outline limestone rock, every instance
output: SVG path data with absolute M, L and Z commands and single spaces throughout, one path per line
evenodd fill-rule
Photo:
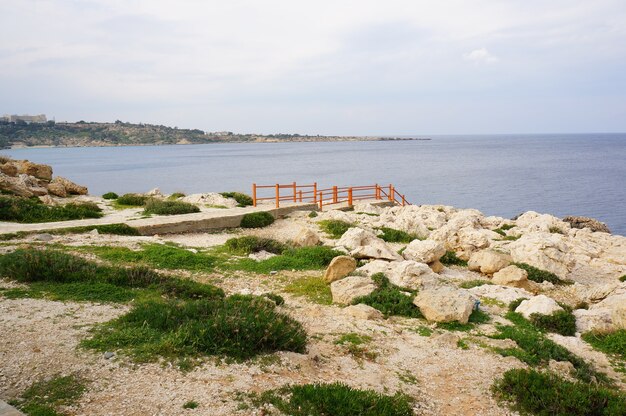
M 324 274 L 323 278 L 325 282 L 330 283 L 345 277 L 356 269 L 356 261 L 353 257 L 347 256 L 336 256 L 331 262 L 327 268 Z
M 589 309 L 601 309 L 605 308 L 610 312 L 612 321 L 616 329 L 626 329 L 626 293 L 624 294 L 620 294 L 612 295 L 595 305 Z
M 276 254 L 268 252 L 264 250 L 261 250 L 261 251 L 249 254 L 249 258 L 254 260 L 257 261 L 262 261 L 276 256 Z
M 534 232 L 550 233 L 557 230 L 563 234 L 567 234 L 570 228 L 571 228 L 569 224 L 563 221 L 558 218 L 548 214 L 540 214 L 533 211 L 529 211 L 517 217 L 516 222 L 517 228 L 523 231 L 523 233 Z
M 615 326 L 613 323 L 610 310 L 606 308 L 596 308 L 598 309 L 588 310 L 582 309 L 574 310 L 573 313 L 576 319 L 576 332 L 583 333 L 591 331 L 595 331 L 605 333 L 611 332 L 615 330 Z
M 371 278 L 360 276 L 349 276 L 339 280 L 332 282 L 330 286 L 331 289 L 332 299 L 334 303 L 343 304 L 351 304 L 353 300 L 359 297 L 368 295 L 376 290 L 376 286 Z
M 532 297 L 532 293 L 520 288 L 515 288 L 496 285 L 483 285 L 469 289 L 469 292 L 478 297 L 494 299 L 507 305 L 516 300 L 522 298 L 528 299 Z
M 433 339 L 440 345 L 445 346 L 449 348 L 457 348 L 458 344 L 461 339 L 459 335 L 453 332 L 444 332 Z
M 406 248 L 403 253 L 403 257 L 408 260 L 411 260 L 422 263 L 431 263 L 437 261 L 445 254 L 446 250 L 442 243 L 431 240 L 413 240 Z
M 526 263 L 538 268 L 549 271 L 562 278 L 566 277 L 570 270 L 574 267 L 575 261 L 570 252 L 572 248 L 566 237 L 560 234 L 540 232 L 542 233 L 536 233 L 524 234 L 519 240 L 512 242 L 509 246 L 510 253 L 514 262 Z
M 551 315 L 556 312 L 564 309 L 554 300 L 544 295 L 539 295 L 531 298 L 527 300 L 522 301 L 520 305 L 516 308 L 515 312 L 522 314 L 527 320 L 531 315 L 535 313 L 543 315 Z
M 52 182 L 47 186 L 47 190 L 49 194 L 64 198 L 68 196 L 67 192 L 64 185 L 62 183 L 58 182 Z
M 348 315 L 358 319 L 371 320 L 378 320 L 383 318 L 383 314 L 378 310 L 368 305 L 362 304 L 347 306 L 343 311 Z
M 153 197 L 161 198 L 164 197 L 164 196 L 159 188 L 153 188 L 145 194 L 146 196 Z
M 78 185 L 71 181 L 65 178 L 61 177 L 55 177 L 48 186 L 48 191 L 54 195 L 63 197 L 69 195 L 87 195 L 88 191 L 87 187 L 82 186 Z M 61 190 L 61 186 L 64 191 L 66 195 L 59 195 L 64 192 Z
M 431 263 L 428 263 L 428 265 L 434 273 L 441 273 L 444 269 L 444 265 L 438 260 Z
M 200 194 L 194 194 L 188 195 L 182 198 L 182 201 L 194 204 L 204 204 L 210 206 L 219 207 L 234 208 L 239 204 L 232 198 L 227 198 L 218 193 L 202 193 Z
M 457 321 L 461 323 L 467 323 L 470 315 L 474 307 L 475 300 L 467 290 L 451 288 L 452 287 L 441 287 L 443 288 L 427 289 L 419 292 L 413 302 L 417 306 L 428 321 L 441 322 L 448 322 Z
M 42 164 L 38 164 L 31 162 L 27 160 L 16 160 L 11 162 L 16 168 L 18 174 L 23 174 L 47 181 L 50 181 L 52 178 L 52 168 L 48 165 Z
M 354 257 L 359 259 L 364 258 L 369 258 L 391 260 L 400 260 L 403 258 L 393 250 L 381 239 L 377 237 L 372 233 L 363 229 L 354 227 L 347 230 L 341 238 L 336 243 L 337 246 L 343 246 L 350 250 L 350 254 Z
M 425 264 L 409 260 L 402 261 L 388 262 L 380 260 L 374 260 L 359 268 L 358 271 L 364 273 L 369 277 L 377 273 L 384 273 L 391 283 L 397 286 L 413 290 L 418 290 L 423 288 L 436 286 L 440 278 Z
M 563 221 L 569 224 L 572 228 L 581 229 L 585 228 L 589 229 L 594 232 L 598 232 L 611 233 L 607 225 L 604 223 L 592 218 L 579 216 L 567 216 L 563 218 Z
M 44 196 L 39 196 L 39 200 L 44 204 L 50 206 L 56 206 L 59 204 L 49 195 L 42 195 Z
M 14 177 L 17 176 L 18 172 L 17 167 L 10 161 L 0 165 L 0 172 L 8 176 Z
M 317 233 L 310 229 L 306 228 L 302 228 L 301 230 L 295 238 L 293 242 L 294 246 L 299 247 L 306 247 L 315 246 L 320 243 L 320 239 Z
M 24 197 L 41 196 L 45 195 L 48 193 L 46 189 L 41 186 L 35 178 L 24 174 L 20 174 L 15 177 L 7 176 L 6 174 L 0 173 L 0 189 L 6 191 L 15 195 Z
M 492 281 L 495 284 L 499 285 L 515 287 L 520 288 L 524 288 L 530 290 L 530 283 L 528 279 L 528 274 L 525 270 L 521 269 L 514 265 L 512 265 L 502 269 L 495 273 L 494 273 Z
M 469 271 L 479 271 L 484 274 L 493 274 L 510 265 L 511 261 L 511 256 L 501 253 L 489 250 L 481 250 L 483 251 L 476 252 L 471 255 L 468 264 Z
M 51 241 L 55 238 L 50 234 L 46 233 L 41 233 L 43 234 L 37 234 L 32 237 L 34 241 L 38 241 L 47 242 Z
M 548 368 L 552 371 L 566 378 L 571 379 L 571 374 L 573 374 L 575 370 L 574 366 L 571 362 L 567 361 L 557 361 L 553 359 L 549 359 Z

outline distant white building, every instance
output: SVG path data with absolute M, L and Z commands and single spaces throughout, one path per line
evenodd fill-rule
M 45 114 L 41 114 L 39 115 L 5 115 L 0 118 L 0 121 L 13 122 L 23 121 L 28 124 L 35 123 L 47 123 L 47 118 Z

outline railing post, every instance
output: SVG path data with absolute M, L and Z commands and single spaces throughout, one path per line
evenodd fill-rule
M 303 201 L 303 196 L 302 198 L 303 193 L 301 189 L 299 192 L 299 202 L 302 203 Z
M 276 201 L 276 208 L 279 208 L 280 206 L 280 185 L 278 184 L 275 185 Z
M 293 202 L 297 202 L 297 187 L 296 182 L 293 182 Z
M 350 208 L 353 204 L 353 190 L 351 186 L 348 190 L 348 206 L 350 206 Z
M 405 195 L 402 195 L 402 206 L 406 206 L 406 202 Z
M 257 188 L 256 183 L 253 183 L 252 187 L 253 205 L 255 208 L 257 205 Z
M 319 203 L 320 211 L 324 210 L 323 209 L 323 193 L 321 190 L 319 193 Z
M 333 186 L 333 203 L 337 203 L 338 201 L 338 191 L 337 186 Z
M 375 184 L 375 198 L 376 200 L 380 200 L 381 198 L 381 193 L 380 186 L 377 184 Z
M 313 202 L 316 203 L 317 203 L 317 183 L 316 181 L 313 185 Z
M 389 193 L 388 198 L 389 196 L 389 201 L 394 201 L 394 189 L 392 184 L 390 184 L 389 187 Z

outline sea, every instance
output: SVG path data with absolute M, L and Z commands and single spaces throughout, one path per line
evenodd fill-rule
M 164 193 L 180 192 L 191 193 L 234 191 L 250 193 L 253 182 L 262 185 L 317 182 L 320 187 L 391 184 L 413 204 L 443 204 L 463 208 L 475 208 L 487 215 L 495 215 L 509 218 L 530 210 L 557 216 L 576 215 L 592 217 L 606 223 L 613 233 L 626 235 L 626 134 L 540 134 L 534 135 L 490 135 L 418 136 L 429 140 L 334 142 L 248 143 L 152 146 L 11 149 L 2 152 L 13 157 L 51 165 L 56 174 L 88 187 L 91 194 L 141 192 L 157 187 Z

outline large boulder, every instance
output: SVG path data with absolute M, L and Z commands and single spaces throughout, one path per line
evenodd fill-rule
M 457 321 L 461 323 L 467 323 L 475 304 L 475 301 L 471 294 L 466 290 L 447 287 L 432 289 L 427 289 L 419 292 L 413 302 L 416 305 L 427 320 L 433 322 L 450 322 Z
M 612 321 L 616 329 L 626 329 L 626 292 L 625 293 L 612 295 L 603 300 L 597 304 L 592 306 L 590 309 L 595 310 L 600 309 L 604 309 L 608 310 L 611 316 Z
M 368 258 L 390 260 L 400 260 L 403 258 L 388 246 L 384 241 L 376 236 L 372 233 L 363 229 L 354 227 L 347 230 L 340 239 L 336 242 L 336 246 L 342 246 L 350 250 L 350 255 L 356 258 L 361 259 Z
M 400 287 L 412 290 L 416 290 L 437 285 L 439 278 L 437 274 L 432 271 L 428 265 L 409 260 L 401 261 L 388 262 L 380 260 L 374 260 L 359 268 L 358 271 L 367 275 L 371 276 L 377 273 L 384 273 L 391 283 Z
M 576 332 L 583 333 L 591 331 L 605 333 L 611 332 L 616 329 L 611 316 L 611 311 L 605 308 L 597 308 L 599 309 L 588 310 L 582 309 L 574 310 L 573 313 L 576 319 Z
M 555 300 L 544 295 L 539 295 L 523 301 L 519 305 L 514 311 L 521 314 L 528 319 L 531 315 L 535 313 L 543 315 L 551 315 L 556 312 L 564 310 Z
M 48 186 L 48 192 L 54 195 L 61 197 L 65 197 L 68 195 L 86 195 L 88 191 L 87 187 L 75 184 L 75 183 L 65 178 L 61 177 L 55 177 Z
M 483 251 L 476 252 L 471 255 L 468 264 L 469 271 L 480 271 L 481 273 L 491 275 L 510 265 L 512 260 L 510 255 L 490 250 L 481 250 Z
M 0 189 L 15 195 L 24 197 L 41 196 L 45 195 L 49 192 L 45 188 L 41 187 L 38 181 L 34 177 L 24 174 L 20 174 L 16 177 L 12 177 L 2 173 L 0 173 Z
M 558 218 L 548 214 L 540 214 L 533 211 L 529 211 L 516 218 L 516 224 L 519 231 L 523 231 L 523 233 L 532 232 L 537 232 L 552 233 L 556 232 L 566 234 L 569 230 L 571 228 L 569 224 L 563 221 Z
M 529 290 L 533 290 L 533 284 L 528 279 L 528 273 L 524 270 L 514 265 L 511 265 L 500 270 L 493 274 L 492 283 L 499 285 L 522 288 Z
M 415 261 L 421 263 L 431 263 L 439 260 L 446 252 L 445 248 L 441 242 L 430 240 L 413 240 L 406 248 L 402 254 L 405 259 Z
M 549 271 L 562 278 L 566 278 L 569 272 L 575 265 L 575 261 L 570 252 L 572 248 L 568 243 L 568 239 L 563 235 L 556 233 L 544 233 L 542 232 L 525 234 L 518 240 L 511 243 L 508 247 L 514 262 L 522 263 L 526 263 L 538 268 Z
M 317 233 L 312 230 L 308 228 L 302 228 L 293 241 L 293 245 L 297 247 L 309 247 L 318 245 L 320 243 L 320 239 Z
M 330 286 L 331 289 L 332 299 L 334 303 L 343 304 L 351 304 L 353 300 L 359 297 L 368 295 L 374 291 L 377 287 L 371 278 L 360 276 L 349 276 L 342 279 L 332 282 Z
M 579 216 L 567 216 L 563 218 L 563 221 L 569 224 L 572 228 L 581 229 L 585 228 L 589 229 L 593 232 L 599 232 L 610 233 L 608 226 L 604 223 L 592 218 Z
M 42 164 L 38 164 L 31 162 L 27 160 L 16 160 L 11 162 L 16 168 L 18 174 L 25 174 L 46 181 L 50 181 L 52 178 L 52 168 L 48 165 Z
M 356 269 L 357 262 L 353 257 L 347 256 L 336 256 L 331 262 L 325 271 L 323 278 L 327 283 L 330 283 L 343 278 L 347 276 Z

